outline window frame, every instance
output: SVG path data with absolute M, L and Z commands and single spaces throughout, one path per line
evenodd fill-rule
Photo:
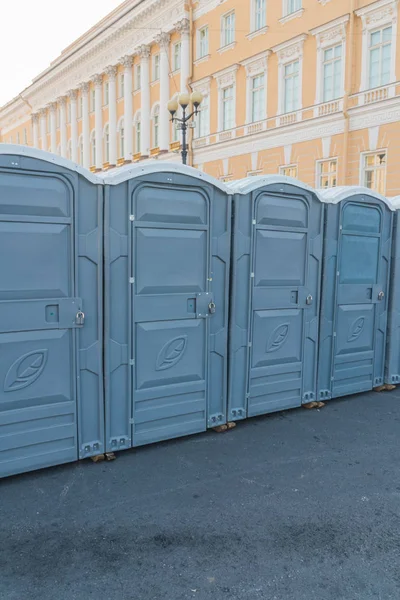
M 141 89 L 141 65 L 142 64 L 138 63 L 134 66 L 134 91 L 140 91 Z
M 156 82 L 159 81 L 160 77 L 160 53 L 157 53 L 152 56 L 152 82 Z
M 339 162 L 338 157 L 329 157 L 327 158 L 323 158 L 316 161 L 316 178 L 315 185 L 316 189 L 330 189 L 338 186 L 338 172 Z M 321 171 L 322 165 L 331 162 L 336 162 L 336 169 L 334 173 L 336 177 L 336 185 L 325 186 L 321 186 L 320 183 L 321 179 L 324 175 Z M 327 175 L 331 175 L 330 171 Z
M 367 70 L 367 89 L 373 89 L 381 87 L 385 87 L 391 83 L 390 78 L 391 74 L 393 55 L 392 57 L 393 34 L 393 29 L 392 25 L 388 25 L 372 29 L 368 32 L 368 47 Z M 382 81 L 376 86 L 371 86 L 371 51 L 379 48 L 380 52 L 380 62 L 379 60 L 380 73 L 379 71 L 380 81 L 382 78 L 382 53 L 384 45 L 390 45 L 391 49 L 390 58 L 389 79 L 387 83 L 382 83 Z M 379 32 L 381 33 L 381 40 L 379 44 L 371 47 L 372 35 Z M 391 28 L 391 37 L 390 42 L 385 43 L 383 38 L 383 34 L 384 30 Z
M 251 0 L 251 33 L 255 33 L 264 29 L 267 27 L 267 0 Z M 263 3 L 262 11 L 263 9 L 263 23 L 259 26 L 257 26 L 257 20 L 259 11 L 257 5 L 258 1 Z
M 302 0 L 283 0 L 283 9 L 282 11 L 283 17 L 286 17 L 294 14 L 302 10 L 303 8 L 302 4 Z M 292 10 L 289 10 L 291 1 L 292 2 L 300 4 Z
M 209 27 L 208 25 L 204 25 L 204 26 L 198 29 L 196 37 L 197 37 L 197 57 L 198 59 L 202 59 L 208 56 L 209 56 Z M 206 32 L 206 52 L 202 52 L 202 43 L 201 36 L 202 32 Z
M 359 93 L 369 91 L 369 45 L 370 33 L 391 26 L 392 30 L 391 60 L 390 69 L 389 83 L 378 87 L 389 87 L 389 97 L 394 97 L 395 93 L 396 71 L 397 33 L 398 9 L 396 0 L 381 0 L 384 7 L 384 11 L 382 6 L 376 7 L 374 3 L 359 9 L 355 11 L 356 16 L 361 18 L 362 24 L 362 41 L 361 60 L 362 64 L 360 86 Z M 360 97 L 360 103 L 364 104 L 364 98 Z
M 292 177 L 296 179 L 298 179 L 298 164 L 296 163 L 292 163 L 285 165 L 281 165 L 279 168 L 279 174 L 282 175 Z M 288 175 L 284 172 L 289 169 L 294 169 L 296 170 L 296 174 L 295 176 L 291 175 Z
M 230 46 L 236 42 L 236 16 L 234 8 L 228 12 L 221 15 L 221 36 L 220 45 L 221 49 L 225 48 Z M 227 19 L 233 16 L 233 27 L 228 29 L 226 26 Z M 227 40 L 227 34 L 228 30 L 232 32 L 232 39 Z
M 388 155 L 388 148 L 377 149 L 377 150 L 362 152 L 360 155 L 360 185 L 383 195 L 386 195 L 387 179 Z M 378 170 L 384 170 L 384 181 L 383 190 L 373 188 L 369 188 L 366 184 L 366 175 L 367 171 L 371 171 L 375 172 Z M 382 169 L 378 166 L 371 168 L 366 168 L 365 162 L 368 156 L 380 155 L 378 154 L 385 154 L 385 165 Z
M 173 72 L 177 72 L 181 70 L 181 58 L 182 60 L 181 48 L 182 46 L 181 41 L 177 41 L 179 42 L 174 43 L 172 47 L 172 58 Z M 177 49 L 179 48 L 178 55 L 177 53 Z M 177 61 L 178 58 L 178 63 Z

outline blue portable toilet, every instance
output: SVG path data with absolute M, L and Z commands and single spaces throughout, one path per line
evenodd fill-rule
M 393 217 L 393 205 L 388 199 L 369 189 L 360 187 L 339 187 L 321 191 L 320 196 L 325 205 L 325 227 L 318 378 L 318 398 L 324 400 L 370 390 L 384 383 L 385 355 Z
M 226 422 L 228 301 L 231 228 L 231 202 L 225 186 L 195 169 L 178 164 L 159 161 L 143 166 L 123 167 L 105 177 L 105 356 L 106 442 L 108 451 L 114 451 L 204 431 Z
M 385 384 L 398 385 L 400 382 L 400 225 L 399 221 L 400 201 L 400 196 L 388 200 L 395 211 L 394 218 L 391 267 L 388 320 L 386 352 L 385 378 Z
M 323 227 L 323 207 L 315 190 L 295 179 L 278 175 L 250 177 L 230 185 L 234 198 L 234 213 L 231 304 L 230 317 L 228 418 L 233 421 L 253 416 L 297 407 L 316 399 L 317 359 Z
M 64 463 L 104 452 L 104 420 L 102 351 L 102 182 L 73 163 L 48 153 L 26 147 L 0 144 L 0 440 L 0 477 Z

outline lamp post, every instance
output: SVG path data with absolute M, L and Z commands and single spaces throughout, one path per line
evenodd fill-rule
M 185 93 L 179 95 L 178 99 L 171 100 L 168 104 L 168 110 L 171 115 L 171 119 L 172 123 L 178 122 L 179 128 L 182 132 L 182 163 L 187 165 L 187 156 L 188 152 L 187 145 L 187 128 L 193 126 L 190 120 L 199 113 L 199 107 L 203 99 L 201 92 L 194 92 L 190 95 Z M 182 109 L 182 119 L 175 116 L 179 106 L 180 105 Z M 193 105 L 194 109 L 190 114 L 186 114 L 186 110 L 191 102 Z

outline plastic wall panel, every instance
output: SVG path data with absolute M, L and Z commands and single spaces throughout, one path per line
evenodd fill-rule
M 348 395 L 369 390 L 383 383 L 385 358 L 393 214 L 384 202 L 367 194 L 353 194 L 349 187 L 349 197 L 336 204 L 326 204 L 325 216 L 324 258 L 318 372 L 318 398 L 322 400 Z
M 102 188 L 71 169 L 54 161 L 29 156 L 24 153 L 0 154 L 0 248 L 3 258 L 0 269 L 0 342 L 3 358 L 0 368 L 0 477 L 71 461 L 104 452 L 104 429 L 102 343 Z M 81 327 L 76 323 L 76 313 L 83 310 L 87 318 Z
M 246 193 L 245 187 L 234 198 L 234 228 L 230 333 L 229 394 L 229 419 L 235 420 L 294 407 L 313 400 L 316 394 L 316 373 L 318 338 L 320 281 L 321 277 L 323 206 L 313 192 L 300 186 L 282 181 L 281 183 L 263 184 Z
M 116 185 L 107 185 L 105 191 L 105 351 L 106 427 L 107 449 L 113 451 L 198 432 L 226 422 L 227 374 L 227 344 L 231 223 L 231 204 L 229 195 L 207 182 L 184 174 L 160 171 L 131 178 Z
M 387 351 L 385 369 L 385 383 L 398 385 L 400 382 L 400 234 L 399 211 L 394 214 L 394 221 L 392 251 L 389 304 L 388 324 L 387 335 Z

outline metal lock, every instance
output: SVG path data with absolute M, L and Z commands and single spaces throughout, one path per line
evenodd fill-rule
M 84 324 L 85 316 L 84 312 L 80 310 L 80 311 L 77 312 L 75 319 L 75 324 L 78 326 L 83 326 Z
M 384 299 L 385 295 L 383 291 L 380 291 L 378 295 L 378 300 L 381 301 Z
M 213 301 L 208 304 L 209 313 L 211 314 L 215 314 L 216 310 L 216 305 Z
M 307 305 L 311 305 L 313 301 L 313 297 L 312 295 L 308 295 L 306 299 L 306 303 Z

